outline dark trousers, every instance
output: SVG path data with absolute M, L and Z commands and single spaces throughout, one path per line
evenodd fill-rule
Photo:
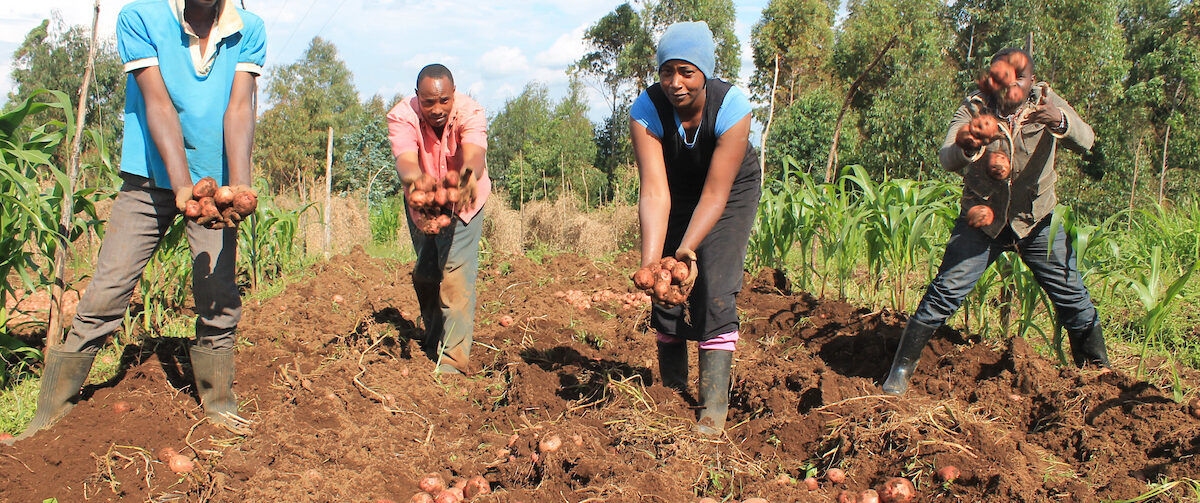
M 133 292 L 159 243 L 178 213 L 173 191 L 154 187 L 148 178 L 123 173 L 124 182 L 113 207 L 96 263 L 96 271 L 78 306 L 72 327 L 61 350 L 71 352 L 96 352 L 103 346 L 108 336 L 121 325 Z M 241 317 L 241 302 L 236 280 L 237 229 L 212 230 L 193 222 L 187 222 L 186 233 L 192 257 L 192 285 L 197 317 L 195 344 L 212 349 L 234 349 L 236 327 Z
M 456 216 L 451 218 L 452 224 L 435 235 L 428 235 L 418 230 L 406 209 L 411 239 L 417 256 L 412 275 L 413 283 L 425 328 L 425 350 L 436 353 L 440 343 L 441 351 L 440 357 L 441 363 L 450 365 L 463 372 L 467 372 L 472 341 L 476 298 L 475 283 L 477 278 L 479 245 L 482 234 L 484 216 L 482 210 L 467 224 Z
M 696 250 L 698 275 L 686 305 L 690 311 L 686 313 L 683 305 L 667 308 L 654 304 L 651 322 L 653 328 L 673 337 L 704 341 L 739 329 L 736 298 L 742 287 L 744 266 L 749 237 L 757 211 L 761 191 L 756 177 L 732 194 L 720 218 Z M 673 254 L 680 244 L 691 218 L 692 211 L 678 211 L 673 207 L 664 244 L 664 256 Z
M 1015 250 L 1032 273 L 1055 307 L 1059 323 L 1067 330 L 1077 331 L 1089 328 L 1098 317 L 1094 306 L 1077 270 L 1075 254 L 1061 227 L 1050 228 L 1051 214 L 1037 223 L 1026 238 L 1018 238 L 1008 227 L 994 239 L 980 230 L 967 225 L 965 219 L 958 219 L 950 237 L 939 271 L 911 318 L 931 327 L 941 326 L 960 306 L 989 265 L 1005 250 Z

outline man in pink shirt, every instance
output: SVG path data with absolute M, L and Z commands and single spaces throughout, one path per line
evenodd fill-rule
M 425 328 L 422 348 L 439 363 L 437 371 L 445 373 L 468 373 L 476 301 L 475 290 L 483 215 L 479 214 L 491 191 L 486 168 L 487 128 L 486 114 L 482 107 L 468 96 L 456 92 L 452 74 L 444 65 L 432 64 L 423 68 L 417 76 L 416 95 L 395 105 L 387 115 L 389 135 L 396 161 L 396 169 L 405 188 L 406 205 L 417 179 L 427 175 L 440 182 L 451 171 L 457 171 L 461 179 L 461 202 L 451 224 L 435 234 L 425 234 L 414 223 L 412 210 L 407 211 L 409 229 L 417 258 L 413 272 L 413 282 Z

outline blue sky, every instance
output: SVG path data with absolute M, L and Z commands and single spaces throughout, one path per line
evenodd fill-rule
M 453 70 L 458 88 L 476 97 L 493 114 L 533 79 L 548 86 L 553 97 L 561 97 L 567 87 L 566 67 L 587 51 L 581 39 L 585 29 L 622 2 L 591 0 L 518 0 L 494 1 L 457 0 L 244 0 L 245 7 L 265 19 L 268 31 L 268 66 L 294 62 L 317 34 L 333 42 L 354 75 L 356 88 L 364 98 L 377 93 L 389 99 L 397 93 L 410 93 L 417 71 L 427 63 L 441 62 Z M 0 91 L 11 91 L 11 56 L 28 31 L 57 10 L 67 24 L 90 24 L 92 0 L 0 0 Z M 736 31 L 742 44 L 743 62 L 740 84 L 744 84 L 752 70 L 749 60 L 749 33 L 768 0 L 735 0 L 737 15 Z M 117 12 L 128 0 L 101 0 L 100 36 L 112 37 Z M 592 120 L 600 120 L 606 107 L 600 95 L 592 96 Z

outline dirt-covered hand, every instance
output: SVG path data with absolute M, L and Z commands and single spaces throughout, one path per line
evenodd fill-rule
M 192 192 L 192 186 L 190 185 L 184 187 L 178 187 L 174 188 L 175 200 L 176 207 L 180 213 L 184 212 L 187 206 L 187 202 L 193 199 Z
M 687 265 L 689 272 L 688 277 L 680 282 L 680 286 L 686 291 L 690 291 L 698 275 L 697 257 L 694 251 L 685 247 L 679 247 L 675 254 L 675 259 Z
M 1027 120 L 1034 123 L 1038 123 L 1050 126 L 1056 126 L 1061 123 L 1063 115 L 1060 108 L 1051 103 L 1039 103 L 1028 116 Z
M 476 179 L 475 175 L 471 169 L 464 168 L 459 182 L 459 198 L 458 209 L 470 210 L 474 208 L 476 199 Z

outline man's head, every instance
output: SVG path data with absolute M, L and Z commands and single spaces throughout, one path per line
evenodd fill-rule
M 421 69 L 417 78 L 416 95 L 422 118 L 426 123 L 435 128 L 441 128 L 446 124 L 454 104 L 455 87 L 452 74 L 443 64 L 430 64 Z
M 1016 107 L 1028 97 L 1035 81 L 1034 72 L 1034 63 L 1032 57 L 1024 50 L 1009 47 L 999 51 L 992 57 L 992 63 L 999 61 L 1004 61 L 1010 64 L 1014 69 L 1016 80 L 1011 86 L 1020 88 L 1010 92 L 1006 89 L 1002 89 L 997 92 L 997 97 L 1000 101 L 1003 108 L 1007 110 Z

